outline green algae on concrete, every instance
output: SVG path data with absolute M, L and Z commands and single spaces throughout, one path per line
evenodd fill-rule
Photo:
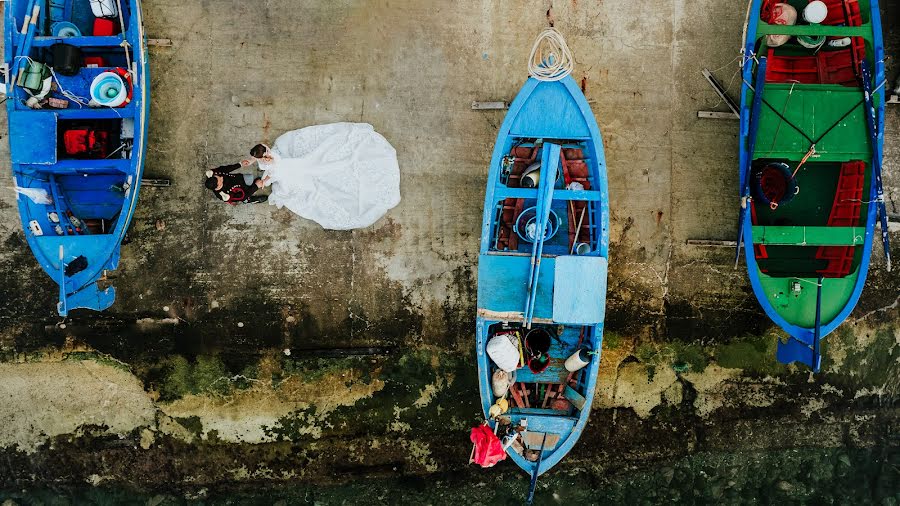
M 635 351 L 635 357 L 647 366 L 650 381 L 658 367 L 670 367 L 679 373 L 686 372 L 702 372 L 709 363 L 709 358 L 703 346 L 696 344 L 690 344 L 679 342 L 661 343 L 653 342 L 639 345 Z
M 192 362 L 180 355 L 173 355 L 162 361 L 150 370 L 151 388 L 158 389 L 161 401 L 172 401 L 189 394 L 199 394 L 206 393 L 222 395 L 228 394 L 231 388 L 230 378 L 222 361 L 215 356 L 203 355 L 199 356 Z
M 826 369 L 829 380 L 838 385 L 856 389 L 888 389 L 887 394 L 896 396 L 900 388 L 897 381 L 900 376 L 900 328 L 892 323 L 874 328 L 861 325 L 846 325 L 839 327 L 831 337 L 823 341 L 823 352 L 838 359 L 836 364 Z
M 742 369 L 748 372 L 760 375 L 775 375 L 788 372 L 788 366 L 778 363 L 775 358 L 776 342 L 778 338 L 778 330 L 774 330 L 758 336 L 746 336 L 712 348 L 712 354 L 716 362 L 722 367 Z
M 431 348 L 413 350 L 401 356 L 387 358 L 381 363 L 379 379 L 384 382 L 384 387 L 370 397 L 362 399 L 350 406 L 339 406 L 328 414 L 327 421 L 331 435 L 365 432 L 372 435 L 403 434 L 423 425 L 434 426 L 439 424 L 454 429 L 462 429 L 480 415 L 477 393 L 477 378 L 472 368 L 472 356 L 453 353 L 443 353 Z M 277 425 L 266 430 L 276 440 L 299 440 L 309 435 L 308 427 L 315 419 L 315 408 L 304 408 L 281 419 Z M 335 364 L 345 364 L 345 360 L 337 360 Z

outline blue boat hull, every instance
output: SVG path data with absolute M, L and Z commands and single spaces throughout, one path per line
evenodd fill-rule
M 93 35 L 94 19 L 88 0 L 10 0 L 5 3 L 5 60 L 11 70 L 10 80 L 15 82 L 15 71 L 32 60 L 53 65 L 50 48 L 58 42 L 76 46 L 95 67 L 82 66 L 74 76 L 55 72 L 52 79 L 59 87 L 47 96 L 66 102 L 67 108 L 31 108 L 25 105 L 31 94 L 21 86 L 9 86 L 8 112 L 12 168 L 16 185 L 23 190 L 17 197 L 24 235 L 40 266 L 59 286 L 58 313 L 65 317 L 71 309 L 84 308 L 101 311 L 111 306 L 115 298 L 114 287 L 101 288 L 98 284 L 106 272 L 118 268 L 121 244 L 137 204 L 145 158 L 149 112 L 149 66 L 142 21 L 140 0 L 122 0 L 122 20 L 117 16 L 108 19 L 119 31 L 117 35 Z M 119 108 L 89 106 L 91 81 L 103 72 L 119 72 L 123 81 L 130 84 L 130 101 Z M 94 131 L 94 152 L 82 153 L 69 149 L 68 131 Z M 56 23 L 71 23 L 82 35 L 72 37 L 52 36 Z M 23 22 L 35 5 L 40 7 L 38 22 L 23 35 L 20 31 Z
M 506 415 L 514 426 L 526 419 L 530 432 L 550 435 L 550 443 L 540 451 L 540 464 L 509 448 L 507 455 L 528 474 L 542 474 L 556 465 L 576 444 L 587 423 L 595 390 L 603 336 L 609 232 L 609 204 L 604 153 L 599 128 L 582 92 L 570 76 L 558 82 L 545 82 L 529 79 L 511 105 L 498 134 L 489 171 L 480 248 L 476 350 L 481 401 L 486 420 L 495 401 L 491 381 L 496 366 L 485 351 L 491 336 L 508 326 L 526 333 L 531 329 L 544 329 L 554 336 L 549 350 L 550 364 L 544 371 L 534 372 L 526 366 L 517 369 L 517 387 L 531 391 L 534 406 L 512 408 Z M 539 241 L 541 247 L 535 249 L 519 224 L 531 206 L 540 215 L 542 192 L 546 192 L 545 213 L 553 216 L 555 236 Z M 523 175 L 515 175 L 518 166 L 541 162 L 542 171 L 551 166 L 564 180 L 526 188 Z M 570 374 L 562 363 L 580 348 L 591 352 L 587 367 Z M 523 162 L 518 157 L 530 152 L 531 158 Z M 584 250 L 580 256 L 573 251 L 579 244 Z

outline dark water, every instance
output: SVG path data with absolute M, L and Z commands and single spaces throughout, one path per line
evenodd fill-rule
M 598 474 L 590 468 L 554 472 L 540 479 L 535 504 L 621 504 L 625 505 L 676 504 L 862 504 L 900 505 L 900 446 L 893 444 L 888 447 L 869 449 L 792 450 L 773 452 L 701 453 L 673 462 L 660 462 L 652 470 L 619 469 L 607 474 Z M 523 504 L 529 478 L 507 466 L 502 470 L 475 470 L 450 476 L 444 475 L 360 480 L 342 484 L 320 485 L 294 483 L 196 486 L 177 491 L 141 492 L 116 487 L 64 486 L 0 492 L 0 497 L 21 505 L 103 505 L 124 504 L 147 505 L 204 504 L 215 505 L 248 504 L 254 505 L 301 504 L 427 504 L 510 505 Z

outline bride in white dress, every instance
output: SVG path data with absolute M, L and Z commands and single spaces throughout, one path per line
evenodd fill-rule
M 272 191 L 267 202 L 280 208 L 285 207 L 301 217 L 316 221 L 325 229 L 344 230 L 369 227 L 400 202 L 400 174 L 395 150 L 386 139 L 376 132 L 371 125 L 358 123 L 336 123 L 308 127 L 286 133 L 280 136 L 264 156 L 257 158 L 260 169 L 265 170 Z

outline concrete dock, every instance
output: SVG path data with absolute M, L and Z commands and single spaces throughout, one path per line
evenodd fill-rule
M 105 313 L 80 312 L 64 322 L 55 314 L 56 286 L 38 267 L 24 241 L 12 189 L 0 192 L 0 416 L 0 455 L 0 489 L 39 487 L 46 482 L 135 486 L 186 497 L 206 497 L 217 483 L 342 486 L 375 478 L 399 479 L 398 491 L 423 478 L 443 484 L 435 504 L 471 496 L 470 483 L 510 482 L 510 488 L 478 499 L 514 497 L 527 484 L 510 462 L 482 474 L 467 466 L 469 428 L 480 421 L 473 353 L 477 258 L 488 161 L 504 111 L 471 109 L 472 101 L 511 101 L 527 76 L 527 58 L 536 35 L 551 22 L 564 34 L 577 60 L 575 72 L 598 119 L 606 150 L 612 212 L 607 332 L 594 415 L 581 443 L 548 483 L 628 488 L 623 468 L 655 476 L 700 455 L 717 470 L 740 469 L 747 462 L 720 457 L 741 450 L 788 469 L 786 450 L 810 447 L 826 462 L 853 461 L 896 444 L 900 379 L 900 275 L 885 272 L 879 245 L 862 300 L 848 322 L 826 340 L 823 375 L 776 364 L 773 351 L 779 334 L 754 299 L 743 264 L 734 270 L 733 248 L 692 246 L 688 240 L 735 240 L 737 224 L 737 120 L 698 119 L 698 110 L 727 111 L 701 73 L 706 67 L 737 96 L 740 40 L 745 2 L 664 0 L 642 9 L 625 0 L 481 1 L 144 0 L 147 36 L 173 42 L 150 48 L 153 98 L 145 177 L 170 179 L 171 187 L 143 189 L 119 269 L 110 275 L 119 296 Z M 244 158 L 252 145 L 304 126 L 343 121 L 370 123 L 397 148 L 403 201 L 372 228 L 336 233 L 269 205 L 226 206 L 203 187 L 204 170 Z M 900 213 L 900 104 L 887 108 L 884 174 L 888 212 Z M 882 5 L 889 55 L 900 56 L 900 1 Z M 771 499 L 801 498 L 797 483 L 821 478 L 797 475 Z M 745 489 L 775 487 L 781 478 L 762 475 Z M 860 474 L 899 480 L 886 465 Z M 900 258 L 900 236 L 893 234 L 893 257 Z M 9 160 L 8 142 L 1 141 L 0 160 Z M 728 498 L 727 491 L 710 490 L 706 498 Z M 889 77 L 896 80 L 899 66 L 888 60 Z M 0 175 L 10 182 L 9 163 L 2 163 Z M 84 458 L 88 449 L 106 461 Z M 897 463 L 896 450 L 882 460 Z

